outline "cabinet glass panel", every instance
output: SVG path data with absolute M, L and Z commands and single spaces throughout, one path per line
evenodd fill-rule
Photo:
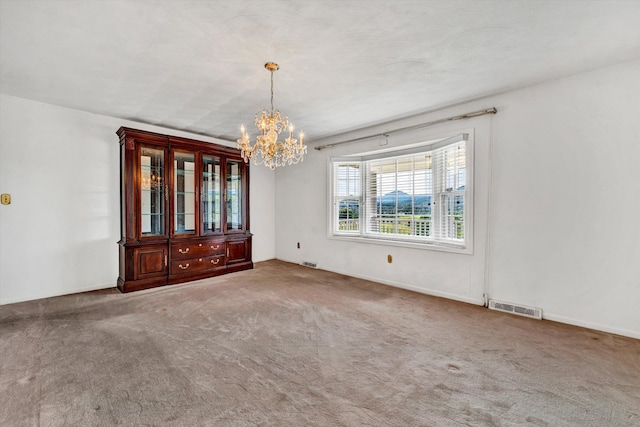
M 203 228 L 204 232 L 221 232 L 221 216 L 220 163 L 220 159 L 216 157 L 203 155 L 203 183 L 202 187 L 203 221 Z
M 174 216 L 173 220 L 175 234 L 195 234 L 196 210 L 196 192 L 195 169 L 195 153 L 175 152 L 173 173 L 174 185 L 173 199 L 174 207 Z
M 141 233 L 144 236 L 159 235 L 165 235 L 165 202 L 164 161 L 164 150 L 145 147 L 141 147 L 140 151 L 141 213 Z
M 226 214 L 227 226 L 227 231 L 242 230 L 242 174 L 242 168 L 240 162 L 234 161 L 227 161 L 226 166 L 226 206 L 227 210 Z

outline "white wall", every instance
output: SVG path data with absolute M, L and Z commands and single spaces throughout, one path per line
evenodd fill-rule
M 473 102 L 429 114 L 344 135 L 343 140 L 495 106 L 499 114 L 425 128 L 418 136 L 425 140 L 472 127 L 475 135 L 475 183 L 474 254 L 468 255 L 341 241 L 327 238 L 327 158 L 379 148 L 377 140 L 369 140 L 318 151 L 312 149 L 302 165 L 276 171 L 276 257 L 293 262 L 315 261 L 320 268 L 473 303 L 481 303 L 484 292 L 494 299 L 541 307 L 544 318 L 640 338 L 640 142 L 640 60 Z M 416 136 L 398 134 L 390 139 L 390 146 L 415 142 Z M 313 143 L 319 145 L 339 140 L 335 138 Z M 386 263 L 386 254 L 393 254 L 393 264 Z
M 492 119 L 488 116 L 476 119 L 472 122 L 449 124 L 398 136 L 390 136 L 385 149 L 394 146 L 432 140 L 454 135 L 464 131 L 472 133 L 475 137 L 475 183 L 476 193 L 474 209 L 477 213 L 474 223 L 475 234 L 473 254 L 466 255 L 368 243 L 355 243 L 328 238 L 327 179 L 329 157 L 353 154 L 379 149 L 378 139 L 348 144 L 320 151 L 310 148 L 308 156 L 301 165 L 276 171 L 276 231 L 276 257 L 293 262 L 309 261 L 318 263 L 319 268 L 437 295 L 479 304 L 483 303 L 484 239 L 486 232 L 487 190 L 490 123 Z M 415 119 L 398 124 L 395 128 L 417 123 Z M 393 261 L 390 265 L 387 261 L 387 255 L 392 255 Z M 296 249 L 299 241 L 302 248 Z
M 119 143 L 115 132 L 121 126 L 125 126 L 225 144 L 229 143 L 195 135 L 54 106 L 0 94 L 0 192 L 12 194 L 12 204 L 0 206 L 0 304 L 15 302 L 115 286 L 118 273 L 119 207 Z M 252 212 L 259 213 L 251 219 L 254 262 L 274 258 L 274 203 L 274 173 L 265 168 L 253 167 L 250 172 L 250 201 Z
M 390 137 L 390 146 L 435 138 L 457 130 L 472 128 L 475 136 L 475 230 L 474 254 L 467 255 L 340 241 L 327 238 L 326 200 L 327 157 L 378 148 L 377 141 L 365 141 L 321 151 L 311 149 L 304 163 L 272 172 L 263 167 L 251 167 L 251 222 L 254 262 L 275 257 L 293 262 L 316 261 L 320 268 L 478 304 L 486 291 L 491 298 L 541 307 L 545 318 L 640 338 L 640 199 L 640 78 L 640 61 L 636 61 L 469 103 L 379 127 L 346 135 L 344 139 L 495 106 L 499 114 L 426 128 L 418 134 Z M 12 205 L 0 207 L 0 304 L 113 286 L 117 277 L 117 256 L 119 192 L 117 127 L 126 126 L 202 139 L 193 135 L 0 95 L 0 193 L 12 193 Z M 386 254 L 393 254 L 394 262 L 387 265 Z

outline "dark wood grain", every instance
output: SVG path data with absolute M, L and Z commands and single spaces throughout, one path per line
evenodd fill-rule
M 252 268 L 251 249 L 251 234 L 249 224 L 249 165 L 243 162 L 237 149 L 207 142 L 122 127 L 117 132 L 121 147 L 121 239 L 118 243 L 120 264 L 117 285 L 120 291 L 127 292 L 189 281 Z M 203 225 L 202 198 L 203 185 L 202 178 L 202 155 L 220 158 L 220 170 L 221 194 L 226 194 L 226 161 L 240 162 L 242 168 L 241 229 L 226 233 L 226 203 L 221 199 L 221 214 L 222 232 L 206 232 Z M 164 234 L 143 235 L 141 214 L 141 174 L 140 155 L 142 147 L 163 150 L 164 164 L 163 182 L 168 185 L 165 197 Z M 195 198 L 196 209 L 195 222 L 196 228 L 193 233 L 185 234 L 174 233 L 173 178 L 174 155 L 177 151 L 194 153 L 196 181 Z

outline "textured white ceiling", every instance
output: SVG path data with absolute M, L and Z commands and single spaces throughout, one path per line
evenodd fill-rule
M 623 62 L 640 58 L 640 0 L 625 1 L 541 0 L 405 0 L 333 1 L 321 0 L 195 1 L 97 0 L 0 0 L 0 91 L 5 94 L 121 118 L 233 140 L 239 136 L 239 124 L 252 125 L 254 115 L 269 104 L 269 73 L 262 67 L 267 60 L 279 63 L 281 68 L 275 75 L 275 105 L 312 140 L 485 96 Z

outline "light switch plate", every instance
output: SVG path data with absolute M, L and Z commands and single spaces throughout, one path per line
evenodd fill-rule
M 0 196 L 1 200 L 1 204 L 5 205 L 9 205 L 11 202 L 11 198 L 10 194 L 3 194 Z

